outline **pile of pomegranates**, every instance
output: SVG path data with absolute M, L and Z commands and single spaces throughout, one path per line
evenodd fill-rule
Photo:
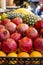
M 16 18 L 12 19 L 14 20 L 6 19 L 2 20 L 0 24 L 0 50 L 4 51 L 6 53 L 14 52 L 17 51 L 18 47 L 21 51 L 25 52 L 29 52 L 33 49 L 42 53 L 43 53 L 43 20 L 39 20 L 35 25 L 36 26 L 29 26 L 26 24 L 22 22 L 24 21 L 20 18 L 18 17 Z

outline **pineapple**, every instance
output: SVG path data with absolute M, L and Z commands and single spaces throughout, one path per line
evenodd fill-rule
M 7 17 L 11 19 L 16 18 L 14 17 L 18 17 L 23 18 L 25 16 L 23 14 L 14 12 L 7 12 Z
M 35 15 L 29 14 L 23 17 L 24 24 L 25 23 L 29 25 L 34 25 L 37 21 L 41 19 L 40 17 Z
M 11 19 L 17 17 L 21 17 L 23 19 L 24 23 L 25 23 L 29 25 L 34 25 L 37 21 L 41 19 L 39 16 L 37 16 L 33 13 L 27 9 L 23 8 L 19 8 L 19 9 L 11 11 L 13 12 L 8 12 L 7 14 L 9 19 L 10 18 Z

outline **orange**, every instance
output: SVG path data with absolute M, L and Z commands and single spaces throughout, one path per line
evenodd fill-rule
M 6 57 L 6 54 L 2 51 L 0 51 L 0 57 Z
M 6 57 L 6 54 L 2 51 L 0 51 L 0 57 Z M 5 62 L 4 60 L 1 60 L 0 63 L 1 64 Z
M 30 57 L 42 57 L 42 54 L 41 53 L 37 51 L 33 51 L 30 55 Z M 41 62 L 38 61 L 33 61 L 33 64 L 37 64 Z
M 7 57 L 17 57 L 17 54 L 13 52 L 12 52 L 8 54 Z M 14 64 L 18 62 L 14 61 L 11 61 L 13 60 L 9 61 L 10 64 Z
M 22 58 L 21 57 L 25 58 L 30 57 L 28 53 L 26 52 L 22 52 L 18 54 L 18 57 Z M 19 61 L 20 64 L 23 64 L 23 61 Z M 27 62 L 26 60 L 26 64 L 29 64 L 28 60 Z
M 33 51 L 30 55 L 32 57 L 42 57 L 42 54 L 41 53 L 37 51 Z
M 29 57 L 29 54 L 25 52 L 22 52 L 18 54 L 18 57 L 25 57 L 23 58 L 28 57 Z

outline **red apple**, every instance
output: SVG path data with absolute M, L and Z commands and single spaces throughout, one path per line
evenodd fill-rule
M 11 37 L 13 39 L 17 42 L 22 38 L 22 35 L 20 33 L 16 32 L 12 34 Z
M 17 25 L 18 25 L 24 21 L 19 17 L 17 17 L 13 19 L 12 22 Z
M 8 30 L 6 29 L 0 29 L 0 41 L 3 41 L 10 37 L 10 34 Z
M 14 23 L 10 22 L 8 23 L 7 23 L 5 27 L 6 27 L 7 31 L 8 29 L 10 33 L 14 33 L 16 30 L 16 25 Z
M 17 45 L 15 41 L 12 39 L 11 38 L 7 39 L 7 40 L 3 42 L 2 46 L 2 50 L 7 53 L 13 52 L 17 49 Z
M 12 20 L 8 19 L 4 19 L 3 21 L 2 19 L 2 24 L 5 25 Z
M 30 52 L 32 48 L 32 40 L 30 38 L 26 37 L 25 37 L 21 39 L 19 43 L 19 47 L 22 51 L 26 52 Z
M 38 36 L 38 32 L 35 28 L 31 27 L 27 29 L 26 32 L 26 36 L 32 39 L 33 40 L 35 40 Z
M 26 24 L 22 23 L 18 25 L 17 28 L 18 32 L 23 33 L 27 32 L 25 31 L 30 27 Z
M 0 29 L 5 29 L 5 26 L 4 25 L 0 25 Z
M 40 31 L 41 28 L 43 28 L 43 20 L 40 20 L 36 22 L 35 27 L 37 29 Z
M 43 38 L 37 38 L 34 42 L 34 49 L 43 53 Z

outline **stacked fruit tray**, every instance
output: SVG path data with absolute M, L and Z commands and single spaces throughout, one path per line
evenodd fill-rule
M 10 13 L 5 13 L 0 16 L 0 65 L 43 65 L 43 19 L 39 18 L 41 17 L 36 16 L 33 14 L 29 12 L 29 15 L 28 13 L 24 14 L 13 12 L 8 12 Z

